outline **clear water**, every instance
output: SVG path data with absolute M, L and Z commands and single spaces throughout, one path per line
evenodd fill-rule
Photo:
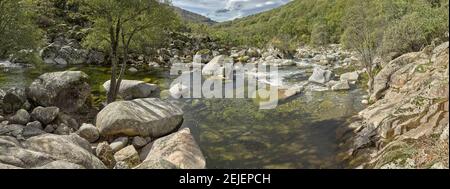
M 183 127 L 190 127 L 207 160 L 207 168 L 325 168 L 345 168 L 345 164 L 337 156 L 342 150 L 339 146 L 341 142 L 339 131 L 345 124 L 345 120 L 364 108 L 360 102 L 363 91 L 359 89 L 343 92 L 305 92 L 283 103 L 273 110 L 260 110 L 258 105 L 251 99 L 189 99 L 179 100 L 185 112 Z M 0 88 L 6 88 L 14 86 L 26 86 L 41 74 L 49 71 L 68 70 L 81 70 L 89 75 L 94 95 L 100 96 L 104 94 L 101 86 L 109 77 L 109 67 L 89 66 L 57 67 L 44 66 L 37 68 L 15 69 L 0 69 Z M 147 70 L 132 74 L 128 73 L 125 79 L 132 79 L 143 80 L 160 85 L 161 89 L 167 89 L 174 77 L 169 76 L 168 70 Z M 299 71 L 296 67 L 279 71 L 285 84 L 292 85 L 307 79 L 307 74 L 303 71 Z

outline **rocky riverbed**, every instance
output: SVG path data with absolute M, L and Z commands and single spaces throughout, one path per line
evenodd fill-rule
M 278 73 L 245 70 L 245 78 L 256 78 L 259 83 L 278 87 L 279 106 L 271 110 L 259 110 L 260 99 L 185 99 L 181 96 L 192 87 L 174 83 L 175 76 L 169 76 L 169 70 L 155 67 L 153 62 L 149 63 L 151 68 L 136 66 L 128 71 L 126 80 L 122 83 L 118 101 L 105 106 L 102 102 L 109 85 L 108 67 L 79 65 L 32 67 L 5 62 L 0 65 L 4 69 L 0 78 L 0 96 L 2 108 L 0 119 L 0 164 L 2 168 L 112 168 L 121 169 L 184 168 L 188 169 L 207 168 L 353 168 L 371 158 L 365 155 L 376 146 L 380 154 L 394 141 L 400 140 L 415 127 L 406 125 L 397 130 L 393 125 L 404 125 L 402 116 L 424 115 L 414 110 L 403 113 L 380 113 L 396 107 L 416 99 L 418 92 L 413 94 L 408 89 L 418 87 L 416 91 L 429 88 L 431 92 L 423 92 L 442 100 L 426 101 L 431 112 L 428 120 L 435 120 L 433 130 L 412 138 L 419 138 L 428 133 L 443 133 L 441 137 L 445 142 L 445 129 L 448 134 L 448 89 L 438 84 L 448 84 L 448 62 L 443 61 L 448 54 L 448 43 L 438 47 L 431 53 L 422 52 L 405 55 L 385 65 L 375 81 L 376 93 L 369 97 L 365 91 L 364 70 L 358 67 L 358 60 L 354 53 L 343 51 L 338 44 L 323 49 L 301 48 L 291 57 L 271 48 L 264 50 L 252 48 L 222 52 L 213 50 L 207 52 L 202 50 L 193 55 L 193 63 L 183 63 L 188 67 L 198 64 L 204 66 L 200 73 L 206 77 L 217 77 L 226 82 L 237 76 L 212 71 L 224 69 L 224 65 L 230 62 L 260 65 L 270 65 L 278 67 Z M 434 92 L 433 87 L 419 87 L 426 76 L 420 74 L 427 74 L 442 78 L 429 83 L 441 90 Z M 381 158 L 374 158 L 370 164 L 365 164 L 368 168 Z M 376 168 L 393 166 L 391 161 Z M 374 104 L 363 111 L 370 99 Z M 447 68 L 447 77 L 440 73 Z M 381 115 L 392 116 L 389 120 Z M 358 117 L 348 119 L 360 112 Z

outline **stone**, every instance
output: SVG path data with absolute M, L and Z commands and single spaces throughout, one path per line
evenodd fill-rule
M 76 119 L 75 119 L 68 115 L 64 113 L 60 112 L 57 117 L 56 120 L 57 123 L 60 124 L 64 124 L 68 126 L 70 128 L 76 131 L 77 130 L 79 130 L 79 125 Z
M 5 136 L 0 136 L 0 164 L 23 168 L 62 168 L 67 167 L 70 163 L 70 168 L 74 168 L 101 169 L 106 168 L 100 160 L 91 153 L 88 142 L 76 135 L 68 135 L 62 136 L 50 134 L 45 134 L 33 137 L 32 137 L 20 142 L 16 138 Z
M 126 163 L 128 167 L 134 167 L 140 164 L 141 163 L 140 160 L 139 155 L 135 148 L 134 149 L 133 145 L 130 145 L 122 149 L 114 154 L 114 158 L 116 161 L 117 162 L 122 162 Z
M 158 139 L 154 141 L 151 149 L 143 163 L 145 163 L 157 160 L 163 159 L 171 163 L 177 167 L 183 169 L 202 169 L 206 168 L 206 162 L 204 157 L 199 147 L 190 132 L 189 128 L 186 128 L 167 136 Z
M 449 126 L 448 123 L 444 130 L 440 136 L 440 140 L 445 142 L 446 140 L 448 143 L 449 137 Z
M 361 103 L 365 105 L 369 104 L 369 101 L 367 100 L 362 100 Z
M 30 120 L 30 114 L 26 111 L 27 110 L 21 109 L 17 111 L 15 115 L 10 117 L 9 119 L 9 123 L 14 124 L 26 125 Z
M 1 115 L 0 116 L 0 122 L 2 122 L 6 120 L 6 118 Z
M 86 168 L 80 165 L 69 162 L 62 160 L 56 160 L 58 161 L 53 161 L 49 163 L 39 167 L 33 168 L 36 169 L 67 169 L 71 170 L 78 169 L 86 169 Z
M 116 152 L 120 150 L 126 146 L 128 145 L 128 137 L 120 137 L 116 139 L 109 145 L 113 151 L 114 152 Z
M 54 124 L 49 124 L 51 125 L 47 125 L 44 129 L 45 132 L 49 133 L 53 133 L 56 129 L 58 126 Z
M 349 81 L 343 80 L 345 81 L 340 80 L 342 81 L 339 81 L 330 88 L 334 91 L 349 90 L 350 90 L 350 86 L 348 82 Z
M 22 108 L 23 105 L 26 101 L 26 94 L 24 89 L 20 88 L 13 87 L 13 88 L 8 89 L 3 96 L 3 103 L 2 101 L 3 107 L 3 112 L 6 113 L 13 113 Z
M 131 73 L 134 73 L 138 72 L 138 69 L 136 68 L 132 67 L 127 70 Z
M 70 128 L 67 125 L 63 124 L 59 124 L 55 130 L 54 133 L 60 135 L 69 135 L 71 132 Z
M 132 80 L 122 80 L 119 90 L 118 94 L 122 99 L 129 100 L 140 98 L 145 98 L 149 97 L 160 88 L 157 85 L 151 84 L 146 83 L 142 81 Z M 110 80 L 103 84 L 103 88 L 104 87 L 106 91 L 109 91 L 110 85 Z
M 332 72 L 327 70 L 322 69 L 318 67 L 315 67 L 313 73 L 309 79 L 307 80 L 314 83 L 322 84 L 323 85 L 330 81 L 332 76 Z
M 345 73 L 340 76 L 340 80 L 343 81 L 358 81 L 359 77 L 359 74 L 356 72 L 347 72 L 349 73 Z
M 112 103 L 107 106 L 101 111 L 97 115 L 96 125 L 102 136 L 112 136 L 117 135 L 150 137 L 157 138 L 168 134 L 172 132 L 180 126 L 183 120 L 183 110 L 171 102 L 153 98 L 148 98 L 146 99 L 138 99 L 130 101 L 120 101 Z
M 59 112 L 59 108 L 57 107 L 39 107 L 41 106 L 37 107 L 32 111 L 31 115 L 33 119 L 39 121 L 44 124 L 46 125 L 54 121 L 57 116 L 58 116 Z
M 147 142 L 145 138 L 138 136 L 137 136 L 133 138 L 132 141 L 132 145 L 137 149 L 139 149 L 145 146 L 146 144 L 147 146 Z
M 23 125 L 14 124 L 2 125 L 0 123 L 0 135 L 8 135 L 16 137 L 22 134 L 24 127 Z
M 169 89 L 170 96 L 176 99 L 178 99 L 182 97 L 187 97 L 190 91 L 189 92 L 189 87 L 186 86 L 180 83 L 178 83 L 174 85 Z
M 31 127 L 28 126 L 24 127 L 24 128 L 22 132 L 22 136 L 26 138 L 28 138 L 44 134 L 46 134 L 46 132 L 41 129 L 35 127 Z
M 83 138 L 92 143 L 98 140 L 99 138 L 99 133 L 98 128 L 91 124 L 88 124 L 84 123 L 79 129 L 76 133 Z
M 221 76 L 226 78 L 230 78 L 233 66 L 233 59 L 225 55 L 220 55 L 215 57 L 210 61 L 210 62 L 203 67 L 202 71 L 202 75 L 207 76 Z M 224 72 L 228 71 L 231 73 L 226 73 Z M 227 68 L 229 69 L 224 69 Z
M 148 160 L 144 162 L 143 162 L 136 167 L 134 168 L 137 169 L 177 169 L 177 166 L 176 166 L 170 162 L 166 160 L 162 159 L 150 159 L 152 160 Z
M 96 155 L 108 168 L 112 168 L 115 166 L 116 162 L 114 158 L 114 154 L 113 150 L 107 142 L 102 142 L 98 144 L 96 150 Z
M 37 79 L 33 82 L 27 90 L 27 94 L 28 98 L 32 100 L 36 104 L 45 107 L 55 106 L 59 108 L 64 112 L 69 112 L 69 113 L 78 111 L 85 103 L 90 94 L 90 87 L 88 83 L 88 76 L 84 73 L 80 71 L 65 71 L 63 72 L 57 72 L 47 73 L 42 75 Z

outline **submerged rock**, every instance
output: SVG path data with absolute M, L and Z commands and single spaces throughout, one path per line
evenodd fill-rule
M 90 87 L 88 83 L 88 77 L 85 73 L 78 71 L 65 71 L 63 72 L 57 72 L 47 73 L 42 75 L 32 83 L 27 91 L 28 98 L 32 100 L 37 104 L 45 107 L 54 106 L 59 108 L 65 112 L 74 112 L 81 108 L 85 103 L 87 98 L 90 94 Z
M 122 135 L 129 136 L 140 136 L 145 137 L 150 136 L 156 138 L 168 134 L 176 129 L 182 123 L 183 117 L 183 111 L 173 103 L 154 98 L 149 98 L 145 99 L 140 99 L 129 101 L 121 101 L 112 103 L 105 107 L 97 116 L 96 126 L 98 127 L 101 135 L 106 136 Z

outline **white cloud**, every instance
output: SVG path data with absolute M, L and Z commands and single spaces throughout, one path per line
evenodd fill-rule
M 287 3 L 292 0 L 173 0 L 174 5 L 196 13 L 204 15 L 209 17 L 217 21 L 225 21 L 246 16 L 268 10 L 282 5 Z

